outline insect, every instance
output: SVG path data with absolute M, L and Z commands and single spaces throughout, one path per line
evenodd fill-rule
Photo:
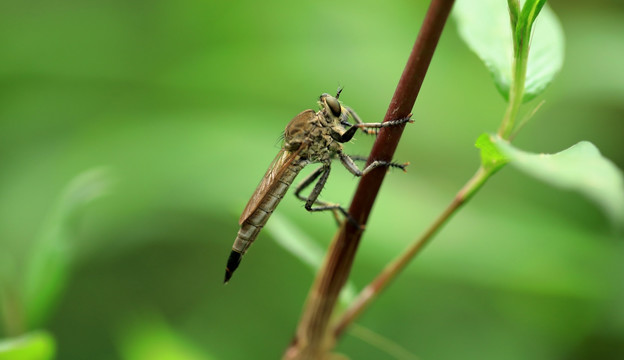
M 293 118 L 285 128 L 283 146 L 273 161 L 245 208 L 239 220 L 240 229 L 227 262 L 224 283 L 228 282 L 239 265 L 244 255 L 271 215 L 300 171 L 307 165 L 320 162 L 321 166 L 304 179 L 295 189 L 295 196 L 305 202 L 305 209 L 312 212 L 319 211 L 332 211 L 339 222 L 339 212 L 348 220 L 359 226 L 343 207 L 338 204 L 328 203 L 318 199 L 330 173 L 331 160 L 337 157 L 347 170 L 356 176 L 362 176 L 378 167 L 393 167 L 405 170 L 407 163 L 403 164 L 383 161 L 374 161 L 361 171 L 353 160 L 366 160 L 365 158 L 351 157 L 344 153 L 342 143 L 350 141 L 358 129 L 368 134 L 376 134 L 380 128 L 399 125 L 414 121 L 410 117 L 381 123 L 363 123 L 357 114 L 350 108 L 341 104 L 339 100 L 341 88 L 335 97 L 325 93 L 319 97 L 320 110 L 316 112 L 310 109 L 302 112 Z M 313 189 L 307 197 L 300 194 L 315 181 L 317 181 Z M 357 123 L 351 124 L 348 120 L 350 116 Z

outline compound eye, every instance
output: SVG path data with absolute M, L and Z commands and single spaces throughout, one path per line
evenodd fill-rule
M 331 96 L 327 96 L 325 99 L 326 103 L 334 116 L 336 117 L 340 117 L 341 113 L 341 106 L 337 98 Z

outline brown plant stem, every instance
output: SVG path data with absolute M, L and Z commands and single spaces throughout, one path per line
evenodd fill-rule
M 349 210 L 352 217 L 362 224 L 362 228 L 355 227 L 349 222 L 344 222 L 333 240 L 327 255 L 311 289 L 293 341 L 284 355 L 284 359 L 325 359 L 336 341 L 329 330 L 329 322 L 340 291 L 348 277 L 363 230 L 386 173 L 385 169 L 379 168 L 361 178 Z M 452 7 L 453 0 L 432 0 L 413 48 L 385 116 L 384 122 L 407 117 L 410 113 L 413 107 L 440 36 Z M 391 161 L 405 126 L 395 126 L 381 129 L 370 154 L 368 164 L 373 159 Z

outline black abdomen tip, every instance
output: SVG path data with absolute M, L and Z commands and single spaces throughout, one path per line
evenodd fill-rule
M 232 250 L 228 259 L 225 271 L 225 276 L 224 283 L 228 282 L 232 276 L 234 272 L 238 267 L 240 263 L 242 258 L 242 254 L 234 250 Z

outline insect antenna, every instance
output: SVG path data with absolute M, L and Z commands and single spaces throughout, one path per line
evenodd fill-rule
M 340 95 L 344 88 L 343 86 L 339 86 L 337 90 L 337 94 L 336 94 L 335 98 L 338 99 Z

